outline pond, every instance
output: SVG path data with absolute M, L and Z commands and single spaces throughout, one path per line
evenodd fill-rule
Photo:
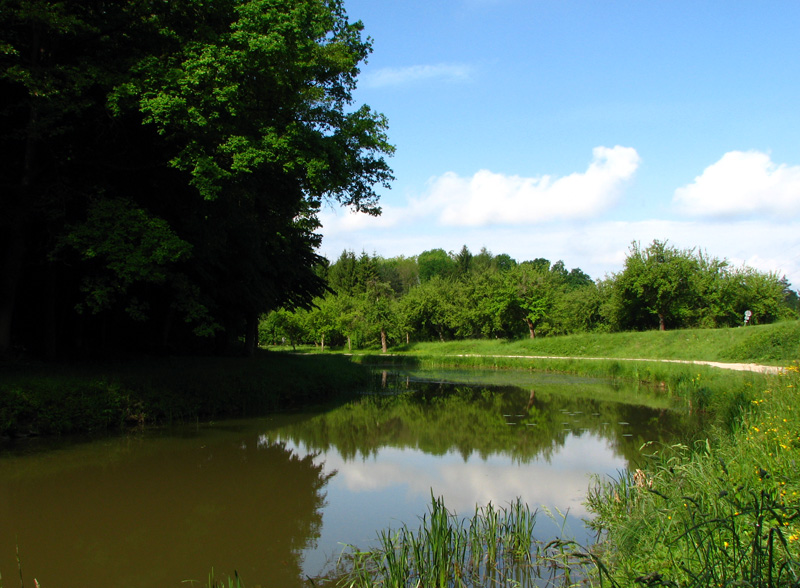
M 27 585 L 36 578 L 43 588 L 189 586 L 188 579 L 203 587 L 212 568 L 223 578 L 237 570 L 247 587 L 311 587 L 309 580 L 330 569 L 346 544 L 371 547 L 379 529 L 416 526 L 435 496 L 460 515 L 469 516 L 478 504 L 506 506 L 518 496 L 532 507 L 554 514 L 537 519 L 538 538 L 569 537 L 587 543 L 592 540 L 581 521 L 589 515 L 581 503 L 593 475 L 608 476 L 642 462 L 642 444 L 687 442 L 703 426 L 696 419 L 670 408 L 669 400 L 649 391 L 603 380 L 527 372 L 433 371 L 377 372 L 374 392 L 343 404 L 320 410 L 140 432 L 96 440 L 29 440 L 0 448 L 0 572 L 7 581 L 17 576 L 17 548 Z

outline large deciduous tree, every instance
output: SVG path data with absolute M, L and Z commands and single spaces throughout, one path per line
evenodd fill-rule
M 0 277 L 0 355 L 15 342 L 44 352 L 61 344 L 137 342 L 184 344 L 199 335 L 215 335 L 220 347 L 244 334 L 249 350 L 256 344 L 258 314 L 274 308 L 308 305 L 326 286 L 312 268 L 319 262 L 316 212 L 326 198 L 374 215 L 379 212 L 375 185 L 388 185 L 392 174 L 384 158 L 391 153 L 384 117 L 352 102 L 359 66 L 371 50 L 360 23 L 349 21 L 340 0 L 205 0 L 183 3 L 91 0 L 83 3 L 39 0 L 0 0 Z
M 693 251 L 681 251 L 665 242 L 654 240 L 647 248 L 642 249 L 639 243 L 633 241 L 622 272 L 616 276 L 613 295 L 621 312 L 619 322 L 623 328 L 647 328 L 651 323 L 652 316 L 656 319 L 659 330 L 665 330 L 667 326 L 674 327 L 681 323 L 682 318 L 688 315 L 692 305 L 693 288 L 692 281 L 698 267 Z

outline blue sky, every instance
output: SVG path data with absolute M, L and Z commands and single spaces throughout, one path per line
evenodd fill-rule
M 323 254 L 334 261 L 344 249 L 384 256 L 415 255 L 434 247 L 456 252 L 465 244 L 476 254 L 483 246 L 494 254 L 507 253 L 519 261 L 543 257 L 582 269 L 596 279 L 620 270 L 631 241 L 667 240 L 679 248 L 695 247 L 717 257 L 786 275 L 796 288 L 800 287 L 800 34 L 800 2 L 681 1 L 457 0 L 344 0 L 350 19 L 363 21 L 375 49 L 361 73 L 355 99 L 388 116 L 390 140 L 398 150 L 389 161 L 397 177 L 390 190 L 380 190 L 384 213 L 377 219 L 329 206 L 322 210 Z

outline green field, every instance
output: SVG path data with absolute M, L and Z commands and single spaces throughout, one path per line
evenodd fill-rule
M 768 325 L 725 329 L 701 329 L 613 333 L 605 334 L 582 334 L 514 340 L 477 340 L 413 343 L 391 349 L 391 353 L 406 353 L 424 355 L 455 355 L 459 354 L 621 358 L 692 360 L 757 363 L 768 365 L 784 365 L 800 358 L 800 321 L 788 321 Z

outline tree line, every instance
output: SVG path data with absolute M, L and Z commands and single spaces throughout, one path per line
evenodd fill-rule
M 655 240 L 646 247 L 632 242 L 621 271 L 595 280 L 579 268 L 567 269 L 563 261 L 552 262 L 542 258 L 519 262 L 506 254 L 494 255 L 485 248 L 475 255 L 465 246 L 458 252 L 430 249 L 416 256 L 388 258 L 345 250 L 336 261 L 319 265 L 316 272 L 327 282 L 328 293 L 315 299 L 312 309 L 278 309 L 261 318 L 259 329 L 260 344 L 310 344 L 362 348 L 380 346 L 385 353 L 389 346 L 412 342 L 477 338 L 518 338 L 577 333 L 659 329 L 732 327 L 744 325 L 747 310 L 747 324 L 764 324 L 780 320 L 798 318 L 798 294 L 784 278 L 773 272 L 762 272 L 747 266 L 737 267 L 697 249 L 679 249 L 664 241 Z
M 375 185 L 387 186 L 393 176 L 384 158 L 394 152 L 386 137 L 387 119 L 352 99 L 360 66 L 372 49 L 360 22 L 350 22 L 340 0 L 201 0 L 194 2 L 0 0 L 0 354 L 58 355 L 119 350 L 224 351 L 244 338 L 248 350 L 255 347 L 259 315 L 278 307 L 307 307 L 327 286 L 313 268 L 320 263 L 317 211 L 326 199 L 369 214 L 380 213 Z

